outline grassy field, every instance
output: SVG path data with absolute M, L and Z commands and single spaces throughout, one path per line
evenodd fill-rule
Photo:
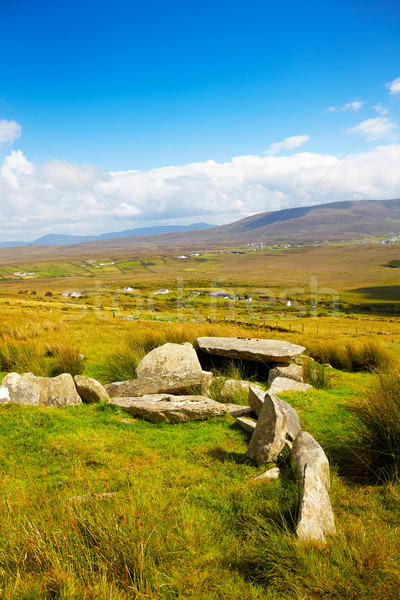
M 328 387 L 284 395 L 298 411 L 303 427 L 312 433 L 328 454 L 332 469 L 331 499 L 338 533 L 324 546 L 298 544 L 294 534 L 298 505 L 298 488 L 288 453 L 280 458 L 281 479 L 256 483 L 253 478 L 265 470 L 245 458 L 249 437 L 229 416 L 205 422 L 176 425 L 153 424 L 131 418 L 106 404 L 55 410 L 13 405 L 0 406 L 0 469 L 2 484 L 0 503 L 0 597 L 6 600 L 63 599 L 107 600 L 234 599 L 397 599 L 400 585 L 399 515 L 399 480 L 374 469 L 355 408 L 363 404 L 380 377 L 368 367 L 371 354 L 391 357 L 390 369 L 395 373 L 400 355 L 400 325 L 397 314 L 397 269 L 384 265 L 398 257 L 396 247 L 372 245 L 281 250 L 271 253 L 209 253 L 181 261 L 171 254 L 62 257 L 52 260 L 39 254 L 27 262 L 0 263 L 0 355 L 2 375 L 11 370 L 47 375 L 74 368 L 105 382 L 110 374 L 134 373 L 132 368 L 143 352 L 168 341 L 180 343 L 205 335 L 279 338 L 303 344 L 311 356 L 340 368 L 325 367 Z M 207 293 L 222 288 L 253 300 L 213 300 Z M 336 288 L 340 301 L 339 312 L 332 310 L 330 295 L 318 288 Z M 83 296 L 75 300 L 61 296 L 64 291 L 77 289 Z M 36 272 L 24 280 L 11 274 L 16 270 Z M 169 294 L 153 296 L 158 288 L 169 288 Z M 302 294 L 287 291 L 298 286 L 305 288 Z M 135 292 L 119 291 L 131 285 Z M 81 353 L 84 357 L 78 364 L 74 359 Z

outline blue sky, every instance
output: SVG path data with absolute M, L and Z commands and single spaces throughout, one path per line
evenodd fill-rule
M 102 1 L 36 2 L 3 0 L 0 10 L 0 46 L 3 58 L 0 81 L 0 196 L 3 200 L 3 219 L 14 236 L 38 235 L 54 231 L 88 233 L 151 223 L 205 221 L 221 223 L 264 210 L 273 210 L 292 205 L 365 197 L 400 197 L 400 180 L 371 173 L 371 164 L 395 166 L 399 157 L 400 81 L 400 6 L 397 0 L 316 2 L 225 1 Z M 322 176 L 326 184 L 310 191 Z M 76 209 L 76 221 L 70 215 Z

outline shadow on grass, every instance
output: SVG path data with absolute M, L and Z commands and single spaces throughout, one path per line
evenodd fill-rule
M 224 463 L 227 462 L 233 462 L 237 464 L 252 464 L 252 461 L 247 457 L 245 453 L 231 452 L 226 451 L 226 450 L 219 446 L 207 452 L 207 455 L 214 459 Z

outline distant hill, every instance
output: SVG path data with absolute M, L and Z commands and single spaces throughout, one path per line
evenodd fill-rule
M 343 201 L 314 206 L 290 208 L 278 211 L 260 213 L 233 223 L 208 229 L 182 232 L 171 232 L 167 234 L 148 236 L 142 236 L 140 240 L 130 237 L 119 239 L 117 245 L 115 240 L 109 239 L 99 242 L 90 242 L 86 247 L 102 249 L 137 247 L 143 243 L 153 248 L 177 248 L 226 245 L 237 243 L 306 243 L 360 239 L 372 235 L 400 234 L 400 199 L 393 200 Z
M 122 238 L 130 236 L 157 235 L 172 232 L 178 232 L 191 231 L 212 228 L 215 226 L 204 223 L 195 223 L 185 226 L 175 225 L 158 226 L 134 229 L 117 232 L 104 233 L 98 236 L 83 236 L 59 234 L 49 234 L 30 242 L 11 241 L 7 242 L 1 242 L 0 247 L 15 247 L 33 245 L 53 245 L 60 246 L 83 243 L 85 242 L 106 239 Z
M 174 231 L 160 231 L 160 227 L 136 229 L 134 235 L 129 231 L 105 234 L 96 238 L 80 236 L 45 236 L 27 246 L 11 248 L 3 247 L 0 257 L 3 260 L 12 260 L 24 256 L 34 257 L 47 256 L 55 257 L 93 256 L 108 255 L 112 252 L 134 252 L 138 254 L 145 254 L 151 252 L 186 252 L 194 250 L 251 243 L 257 244 L 304 243 L 361 239 L 371 235 L 381 235 L 400 234 L 400 198 L 391 200 L 346 201 L 306 207 L 300 207 L 271 212 L 265 212 L 245 218 L 230 224 L 216 227 L 204 224 L 194 224 L 190 226 L 173 227 Z M 51 251 L 44 244 L 52 245 Z

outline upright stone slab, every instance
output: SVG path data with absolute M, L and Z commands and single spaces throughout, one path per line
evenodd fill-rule
M 199 337 L 196 342 L 198 349 L 208 354 L 237 359 L 270 363 L 286 362 L 299 356 L 304 352 L 305 348 L 285 341 L 277 340 L 264 339 L 213 337 Z
M 293 444 L 292 451 L 292 459 L 294 463 L 297 475 L 300 484 L 302 486 L 306 464 L 318 475 L 326 489 L 330 489 L 330 471 L 328 459 L 323 449 L 313 437 L 308 432 L 302 431 L 296 438 Z
M 306 542 L 320 542 L 324 543 L 326 539 L 326 535 L 335 533 L 335 529 L 334 518 L 328 492 L 319 475 L 309 464 L 305 464 L 302 480 L 298 523 L 296 530 L 296 534 L 299 540 Z
M 280 399 L 281 406 L 283 407 L 288 416 L 288 423 L 287 432 L 290 437 L 294 440 L 302 428 L 297 412 L 288 402 Z M 249 389 L 248 401 L 249 405 L 258 416 L 260 415 L 266 393 L 266 392 L 257 386 L 252 385 Z
M 247 456 L 260 464 L 276 461 L 277 457 L 284 447 L 288 424 L 288 416 L 281 404 L 279 398 L 267 391 L 264 401 L 255 430 L 254 430 L 247 452 Z

